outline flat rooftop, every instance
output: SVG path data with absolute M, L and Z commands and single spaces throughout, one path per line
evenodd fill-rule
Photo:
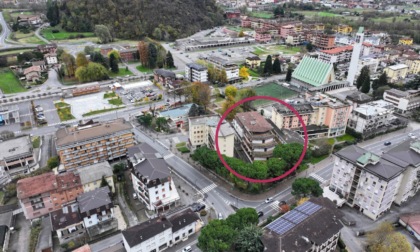
M 16 156 L 18 156 L 27 153 L 31 153 L 33 149 L 32 142 L 31 144 L 30 136 L 21 136 L 23 137 L 19 137 L 1 142 L 0 143 L 0 159 Z

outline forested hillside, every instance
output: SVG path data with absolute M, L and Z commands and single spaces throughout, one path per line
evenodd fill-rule
M 60 11 L 60 23 L 65 30 L 78 32 L 93 31 L 95 25 L 102 24 L 107 26 L 114 37 L 130 39 L 138 39 L 145 36 L 149 36 L 157 39 L 172 40 L 183 36 L 192 34 L 200 30 L 219 25 L 223 22 L 223 15 L 220 9 L 216 5 L 214 0 L 105 0 L 101 1 L 89 0 L 69 0 L 61 2 Z

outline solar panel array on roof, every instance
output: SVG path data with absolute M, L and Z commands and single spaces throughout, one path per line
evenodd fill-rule
M 303 204 L 279 218 L 270 223 L 267 228 L 277 233 L 278 235 L 282 235 L 297 225 L 322 208 L 321 206 L 308 201 Z
M 316 212 L 322 208 L 322 207 L 318 205 L 308 201 L 309 202 L 306 202 L 300 206 L 294 209 L 297 210 L 308 215 L 310 215 Z

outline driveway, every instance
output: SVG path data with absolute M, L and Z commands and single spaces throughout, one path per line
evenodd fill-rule
M 26 220 L 24 215 L 25 214 L 21 213 L 16 216 L 15 231 L 11 234 L 10 238 L 8 251 L 14 252 L 14 251 L 18 252 L 23 251 L 29 251 L 29 240 L 31 228 L 30 222 Z

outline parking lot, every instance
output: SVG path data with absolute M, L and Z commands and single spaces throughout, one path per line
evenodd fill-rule
M 43 111 L 43 114 L 45 118 L 45 120 L 48 124 L 52 124 L 59 123 L 60 121 L 58 114 L 53 102 L 56 98 L 46 98 L 48 99 L 36 100 L 34 102 L 35 107 L 39 106 L 42 107 Z
M 122 99 L 124 103 L 128 104 L 130 103 L 134 103 L 138 101 L 140 101 L 147 97 L 150 101 L 154 101 L 158 100 L 159 94 L 163 95 L 161 90 L 154 86 L 145 86 L 147 87 L 142 87 L 118 90 L 117 92 Z

